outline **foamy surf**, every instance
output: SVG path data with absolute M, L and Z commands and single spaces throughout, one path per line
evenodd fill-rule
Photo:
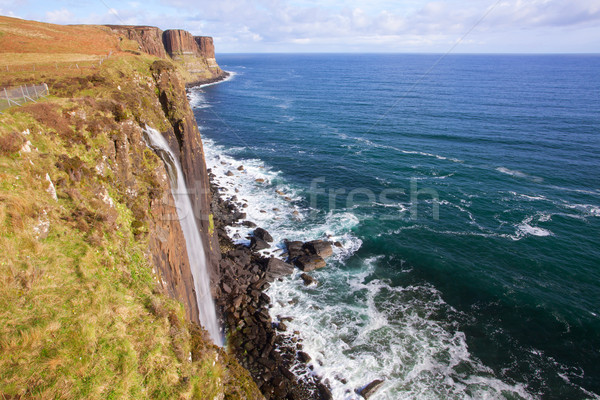
M 382 258 L 373 257 L 364 260 L 363 269 L 355 270 L 329 268 L 314 274 L 321 283 L 318 288 L 305 288 L 298 280 L 288 279 L 273 283 L 268 293 L 275 300 L 271 312 L 272 317 L 291 316 L 295 319 L 287 324 L 290 331 L 299 330 L 305 350 L 311 357 L 314 372 L 330 383 L 334 399 L 362 399 L 355 391 L 375 379 L 385 379 L 385 383 L 372 399 L 413 399 L 417 398 L 462 399 L 502 398 L 504 393 L 510 393 L 514 398 L 531 399 L 523 385 L 509 385 L 495 378 L 490 370 L 471 356 L 463 333 L 451 324 L 435 320 L 434 316 L 440 312 L 453 312 L 434 287 L 426 286 L 393 287 L 385 280 L 376 278 L 376 263 Z
M 440 293 L 431 286 L 392 287 L 386 280 L 376 278 L 376 265 L 382 257 L 370 257 L 356 270 L 347 268 L 344 263 L 359 250 L 362 242 L 350 232 L 360 222 L 351 210 L 331 211 L 314 218 L 314 210 L 304 206 L 301 192 L 287 183 L 280 173 L 257 159 L 238 160 L 234 156 L 235 150 L 228 150 L 209 139 L 204 139 L 205 157 L 223 196 L 236 202 L 247 215 L 247 219 L 268 230 L 275 239 L 273 248 L 262 251 L 264 255 L 281 257 L 284 239 L 307 240 L 318 238 L 340 241 L 343 248 L 337 248 L 326 269 L 312 273 L 320 284 L 306 287 L 296 274 L 273 283 L 267 294 L 272 298 L 271 316 L 275 320 L 283 316 L 293 317 L 288 324 L 288 332 L 299 331 L 306 352 L 312 357 L 312 373 L 322 377 L 331 387 L 335 399 L 361 399 L 355 391 L 375 379 L 384 378 L 385 383 L 372 399 L 394 399 L 435 398 L 465 399 L 500 398 L 502 393 L 510 393 L 514 398 L 531 399 L 522 385 L 509 385 L 495 378 L 492 372 L 469 354 L 465 336 L 452 323 L 439 321 L 433 317 L 440 312 L 454 312 L 441 298 Z M 228 228 L 228 233 L 235 242 L 247 244 L 251 228 L 236 226 Z M 302 368 L 294 369 L 302 380 Z

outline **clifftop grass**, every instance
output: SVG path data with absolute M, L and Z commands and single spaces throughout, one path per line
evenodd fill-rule
M 145 123 L 162 130 L 169 124 L 157 97 L 151 69 L 154 57 L 118 55 L 110 59 L 88 76 L 50 76 L 51 97 L 40 102 L 5 110 L 0 122 L 0 398 L 115 399 L 119 398 L 196 399 L 230 398 L 249 399 L 262 397 L 249 375 L 223 350 L 213 346 L 201 328 L 187 323 L 182 305 L 160 291 L 148 251 L 148 224 L 150 201 L 160 195 L 158 181 L 163 166 L 159 158 L 141 143 L 131 143 Z M 136 168 L 125 168 L 122 156 Z M 131 192 L 131 179 L 136 190 Z

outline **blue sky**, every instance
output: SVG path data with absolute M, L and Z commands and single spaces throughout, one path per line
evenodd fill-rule
M 214 36 L 217 52 L 443 52 L 451 50 L 460 53 L 600 53 L 600 0 L 443 0 L 439 1 L 419 0 L 253 0 L 135 0 L 131 1 L 103 0 L 86 1 L 64 0 L 0 0 L 0 14 L 54 23 L 119 24 L 134 24 L 158 26 L 163 29 L 179 28 L 188 30 L 194 34 Z

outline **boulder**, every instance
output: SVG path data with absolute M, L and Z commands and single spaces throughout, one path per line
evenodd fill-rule
M 299 360 L 304 363 L 309 363 L 312 359 L 306 352 L 300 351 L 299 351 L 297 355 Z
M 299 257 L 295 261 L 295 265 L 303 271 L 308 272 L 327 266 L 323 258 L 317 255 L 304 255 Z
M 252 237 L 251 240 L 250 246 L 252 250 L 257 251 L 269 248 L 270 246 L 267 242 L 261 239 L 256 237 Z
M 265 277 L 268 282 L 272 282 L 280 277 L 288 275 L 293 273 L 294 269 L 292 265 L 286 263 L 279 259 L 273 257 L 269 259 L 267 266 Z
M 292 260 L 305 254 L 302 248 L 303 244 L 302 242 L 298 241 L 285 241 L 285 242 L 287 249 L 289 260 Z
M 311 276 L 305 273 L 302 273 L 300 276 L 306 286 L 312 285 L 313 284 L 317 284 L 317 280 L 316 280 Z
M 303 248 L 310 254 L 317 255 L 323 258 L 331 256 L 333 253 L 332 245 L 328 242 L 323 240 L 315 240 L 304 243 Z
M 273 239 L 271 235 L 265 229 L 261 228 L 256 228 L 253 233 L 255 237 L 267 242 L 273 242 Z
M 367 385 L 359 390 L 357 390 L 357 393 L 361 395 L 363 398 L 367 399 L 373 394 L 383 385 L 384 381 L 385 380 L 377 379 L 371 382 Z
M 257 227 L 257 226 L 254 222 L 248 221 L 244 221 L 243 220 L 242 225 L 246 227 L 253 228 Z M 246 204 L 245 206 L 247 206 Z
M 235 174 L 233 172 L 229 171 L 227 171 L 226 175 L 228 176 L 232 176 Z

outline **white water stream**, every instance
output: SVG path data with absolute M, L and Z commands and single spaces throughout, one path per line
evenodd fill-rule
M 207 267 L 206 256 L 197 225 L 185 180 L 178 160 L 170 148 L 167 142 L 159 131 L 147 126 L 144 131 L 147 143 L 160 157 L 164 162 L 169 175 L 172 193 L 176 206 L 177 213 L 186 243 L 187 254 L 193 276 L 200 321 L 204 328 L 208 331 L 216 345 L 223 346 L 223 341 L 216 315 L 215 307 L 210 290 L 210 279 Z

